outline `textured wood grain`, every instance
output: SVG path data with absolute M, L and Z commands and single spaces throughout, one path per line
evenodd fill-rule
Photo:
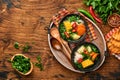
M 118 63 L 120 62 L 113 57 L 112 56 L 108 57 L 102 67 L 96 71 L 91 73 L 81 74 L 75 73 L 65 68 L 57 62 L 57 61 L 52 54 L 49 48 L 47 38 L 47 31 L 43 29 L 48 26 L 49 26 L 50 21 L 52 16 L 56 13 L 62 8 L 66 8 L 70 10 L 75 10 L 79 8 L 82 8 L 88 10 L 88 7 L 84 5 L 82 0 L 0 0 L 1 2 L 3 1 L 7 1 L 9 2 L 4 2 L 1 4 L 0 5 L 5 5 L 9 4 L 8 6 L 9 8 L 4 13 L 0 14 L 0 55 L 1 53 L 0 60 L 0 79 L 2 80 L 11 79 L 13 80 L 17 79 L 24 80 L 72 80 L 91 79 L 96 79 L 100 78 L 107 79 L 113 79 L 117 77 L 111 76 L 112 72 L 119 71 L 118 73 L 120 72 L 119 68 L 120 68 L 119 64 L 112 64 L 114 63 Z M 32 62 L 36 62 L 37 61 L 36 58 L 40 54 L 42 58 L 42 62 L 44 66 L 44 71 L 40 71 L 37 67 L 34 66 L 34 69 L 32 73 L 28 76 L 24 76 L 20 75 L 14 71 L 10 64 L 7 60 L 11 58 L 15 53 L 22 53 L 22 51 L 20 50 L 16 50 L 13 46 L 14 42 L 18 42 L 21 44 L 25 44 L 27 41 L 32 47 L 32 49 L 27 53 L 23 53 L 27 56 L 30 57 Z M 98 24 L 103 33 L 106 34 L 110 29 L 108 25 L 102 25 Z M 34 42 L 34 44 L 31 43 Z

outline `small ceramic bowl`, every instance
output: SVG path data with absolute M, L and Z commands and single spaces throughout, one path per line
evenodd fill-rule
M 61 36 L 61 38 L 68 42 L 72 43 L 76 43 L 80 42 L 84 40 L 88 29 L 86 19 L 85 21 L 84 17 L 83 17 L 77 12 L 73 12 L 75 13 L 71 13 L 66 15 L 60 20 L 58 30 L 59 28 L 59 32 Z M 62 22 L 63 24 L 63 20 L 64 22 L 68 17 L 72 17 L 70 16 L 77 16 L 81 18 L 79 19 L 83 22 L 80 22 L 84 24 L 82 25 L 84 25 L 86 30 L 84 34 L 79 37 L 81 38 L 74 40 L 67 40 L 64 38 L 62 36 L 63 32 L 62 34 L 60 28 L 61 30 L 61 26 L 60 26 Z M 65 26 L 64 25 L 64 27 L 65 27 Z
M 108 24 L 112 27 L 120 27 L 120 15 L 116 13 L 115 13 L 111 15 L 110 15 L 107 20 Z
M 18 72 L 23 75 L 28 75 L 32 72 L 33 68 L 33 65 L 31 61 L 30 62 L 30 70 L 29 71 L 25 73 L 21 72 L 15 68 L 14 69 Z M 14 57 L 11 58 L 11 63 L 13 61 L 16 56 L 23 56 L 25 58 L 29 58 L 22 54 L 16 54 L 12 56 Z M 13 66 L 13 65 L 12 64 L 12 66 Z
M 94 44 L 89 42 L 83 42 L 77 45 L 73 50 L 71 55 L 71 61 L 75 69 L 81 71 L 81 72 L 91 72 L 91 71 L 94 71 L 97 69 L 102 65 L 103 59 L 101 54 L 99 48 Z M 88 60 L 88 62 L 86 61 L 87 62 L 87 65 L 91 60 L 94 64 L 86 68 L 79 68 L 78 65 L 75 64 L 79 62 L 75 62 L 75 56 L 76 56 L 76 53 L 80 47 L 84 45 L 85 46 L 85 45 L 91 45 L 91 46 L 94 46 L 98 50 L 98 52 L 99 53 L 96 60 L 92 61 L 92 57 L 89 57 L 88 59 L 84 59 L 84 57 L 82 58 L 83 60 L 82 61 Z M 82 62 L 79 64 L 82 65 Z M 90 55 L 90 53 L 86 55 Z M 96 52 L 97 53 L 97 52 Z M 89 59 L 89 60 L 88 59 Z

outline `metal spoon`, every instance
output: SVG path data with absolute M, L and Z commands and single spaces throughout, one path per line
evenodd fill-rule
M 67 57 L 70 61 L 71 59 L 71 58 L 70 54 L 67 50 L 63 44 L 61 39 L 60 36 L 58 29 L 56 27 L 52 27 L 54 28 L 51 28 L 50 32 L 52 37 L 58 40 L 62 47 L 65 52 L 64 53 Z

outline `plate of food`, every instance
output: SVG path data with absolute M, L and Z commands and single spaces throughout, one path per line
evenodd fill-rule
M 120 27 L 115 27 L 117 28 L 114 28 L 106 34 L 105 39 L 106 37 L 107 46 L 110 54 L 114 55 L 116 58 L 120 60 Z
M 61 64 L 68 69 L 75 72 L 82 73 L 93 71 L 97 70 L 103 63 L 105 60 L 106 50 L 106 43 L 103 35 L 101 31 L 97 25 L 92 21 L 82 14 L 78 12 L 73 12 L 71 13 L 67 11 L 64 11 L 59 14 L 60 15 L 62 15 L 62 17 L 59 16 L 59 21 L 57 16 L 55 19 L 57 20 L 57 24 L 55 20 L 52 20 L 49 27 L 48 37 L 48 41 L 50 49 L 53 54 L 59 63 Z M 62 13 L 64 12 L 65 14 Z M 88 63 L 90 64 L 85 64 Z

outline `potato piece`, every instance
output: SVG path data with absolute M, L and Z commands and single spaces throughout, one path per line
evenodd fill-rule
M 85 48 L 85 46 L 81 46 L 77 51 L 80 53 L 84 52 Z
M 87 49 L 89 53 L 93 51 L 92 50 L 90 46 L 88 46 Z
M 84 69 L 85 68 L 86 68 L 94 64 L 94 62 L 92 60 L 88 59 L 86 60 L 85 60 L 81 63 Z

